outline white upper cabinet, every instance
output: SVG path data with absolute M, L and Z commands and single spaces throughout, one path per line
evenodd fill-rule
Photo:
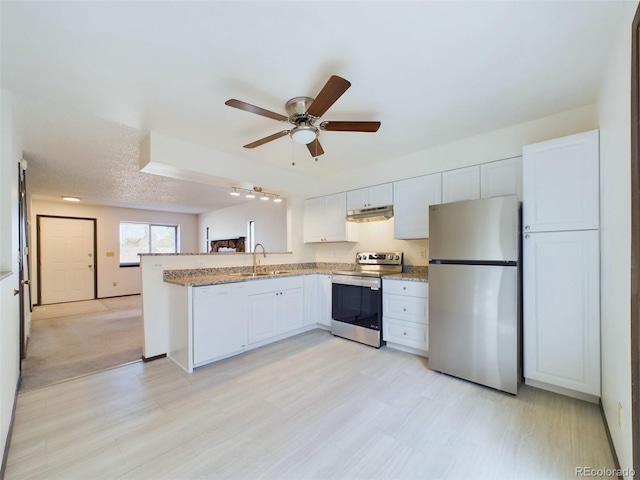
M 347 211 L 354 210 L 379 207 L 391 205 L 393 204 L 393 183 L 388 183 L 360 189 L 347 192 Z
M 523 147 L 523 231 L 534 232 L 595 229 L 599 228 L 599 132 L 595 130 L 535 144 Z
M 304 215 L 304 243 L 325 242 L 334 242 L 355 241 L 355 233 L 351 224 L 346 221 L 346 193 L 341 193 L 305 200 Z
M 416 239 L 429 237 L 429 205 L 442 203 L 442 173 L 437 173 L 398 181 L 393 183 L 394 227 L 394 239 Z
M 487 198 L 508 195 L 517 195 L 518 199 L 522 201 L 522 157 L 516 157 L 503 160 L 482 164 L 480 166 L 480 184 L 481 198 Z
M 468 200 L 480 199 L 480 165 L 473 166 L 442 172 L 442 203 L 447 203 Z

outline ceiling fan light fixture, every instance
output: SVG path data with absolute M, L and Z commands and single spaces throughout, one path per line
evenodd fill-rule
M 299 144 L 308 144 L 312 142 L 317 139 L 318 133 L 318 128 L 314 126 L 310 125 L 306 125 L 302 124 L 295 127 L 291 130 L 290 135 L 293 141 Z

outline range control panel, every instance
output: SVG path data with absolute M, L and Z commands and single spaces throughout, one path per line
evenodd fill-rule
M 359 252 L 356 256 L 356 263 L 360 265 L 402 265 L 403 257 L 403 252 Z

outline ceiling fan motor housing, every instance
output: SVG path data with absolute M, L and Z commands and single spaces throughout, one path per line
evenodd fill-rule
M 289 122 L 293 124 L 298 124 L 302 122 L 307 123 L 311 123 L 316 119 L 307 114 L 308 109 L 315 99 L 308 97 L 295 97 L 286 102 L 285 108 L 289 117 Z

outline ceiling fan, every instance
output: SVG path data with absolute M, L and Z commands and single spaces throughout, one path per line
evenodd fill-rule
M 254 148 L 284 136 L 289 135 L 295 143 L 306 144 L 312 156 L 316 157 L 324 153 L 318 139 L 320 130 L 327 131 L 360 132 L 377 132 L 382 122 L 372 121 L 324 121 L 315 126 L 315 123 L 352 84 L 343 78 L 333 74 L 324 86 L 315 99 L 308 97 L 295 97 L 286 102 L 285 107 L 288 117 L 235 99 L 231 99 L 225 102 L 226 105 L 280 121 L 286 121 L 295 126 L 289 130 L 284 130 L 248 144 L 243 148 Z

